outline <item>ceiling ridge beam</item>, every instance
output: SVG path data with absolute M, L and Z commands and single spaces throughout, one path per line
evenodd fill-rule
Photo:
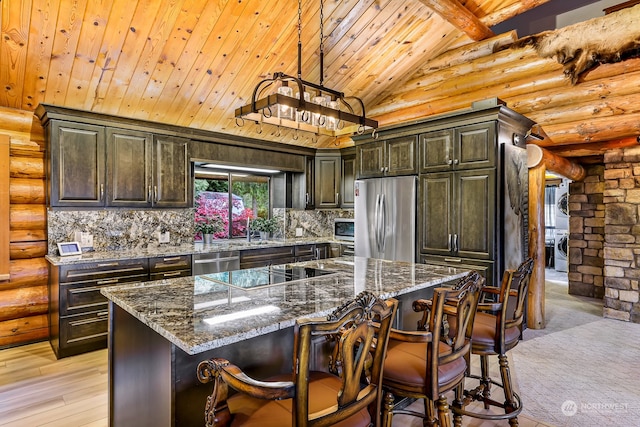
M 465 33 L 473 40 L 478 41 L 495 36 L 490 28 L 486 25 L 476 16 L 466 8 L 457 0 L 419 0 L 424 4 L 433 10 L 452 25 Z

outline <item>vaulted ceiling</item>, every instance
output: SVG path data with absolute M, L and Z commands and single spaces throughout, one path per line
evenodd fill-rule
M 298 0 L 2 0 L 0 55 L 0 106 L 33 111 L 39 102 L 250 137 L 277 142 L 319 148 L 351 145 L 350 138 L 327 138 L 305 133 L 295 140 L 292 132 L 250 123 L 237 127 L 233 110 L 247 103 L 257 82 L 276 71 L 297 75 Z M 485 84 L 457 95 L 454 85 L 470 85 L 471 75 L 482 69 L 480 59 L 489 55 L 488 63 L 511 70 L 524 56 L 541 68 L 515 75 L 512 80 L 535 79 L 535 75 L 553 72 L 562 88 L 571 89 L 555 59 L 541 61 L 532 48 L 524 47 L 514 54 L 498 54 L 499 48 L 518 39 L 514 32 L 494 36 L 489 28 L 549 0 L 323 0 L 324 85 L 361 98 L 371 115 L 388 125 L 468 106 L 479 98 L 498 96 L 518 110 L 517 99 L 522 93 L 495 86 L 501 75 L 474 79 Z M 302 0 L 302 72 L 304 80 L 319 82 L 320 0 Z M 463 77 L 460 66 L 467 61 L 476 61 Z M 524 114 L 538 111 L 533 107 L 520 107 Z M 447 86 L 437 95 L 438 86 Z M 485 72 L 493 73 L 485 63 Z M 396 113 L 400 108 L 409 113 Z

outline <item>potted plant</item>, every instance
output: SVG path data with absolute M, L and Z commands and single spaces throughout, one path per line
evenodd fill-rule
M 214 234 L 223 231 L 224 227 L 221 218 L 213 217 L 198 217 L 195 224 L 196 231 L 202 234 L 204 243 L 209 244 L 212 242 Z
M 266 240 L 270 233 L 275 232 L 279 227 L 278 221 L 274 218 L 265 218 L 259 217 L 251 221 L 250 229 L 253 231 L 258 231 L 260 234 L 262 240 Z

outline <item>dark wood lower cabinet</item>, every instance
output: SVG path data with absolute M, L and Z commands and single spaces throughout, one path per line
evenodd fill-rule
M 142 282 L 150 280 L 158 280 L 191 275 L 191 255 L 176 256 L 75 264 L 59 266 L 50 266 L 49 285 L 50 307 L 49 313 L 50 327 L 50 341 L 57 359 L 107 347 L 108 308 L 107 300 L 100 292 L 101 287 L 133 282 Z

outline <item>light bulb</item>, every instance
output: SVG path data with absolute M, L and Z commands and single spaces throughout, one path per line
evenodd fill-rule
M 282 104 L 278 104 L 278 117 L 281 119 L 294 120 L 294 113 L 293 108 L 287 105 Z M 282 86 L 278 87 L 277 92 L 282 95 L 290 97 L 294 96 L 293 95 L 293 90 L 284 81 Z

